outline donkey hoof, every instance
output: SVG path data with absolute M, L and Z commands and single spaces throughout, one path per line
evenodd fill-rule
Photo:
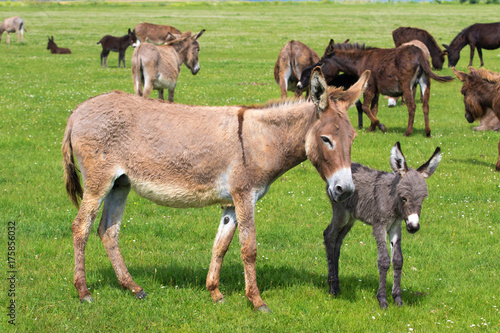
M 221 304 L 225 304 L 227 302 L 225 298 L 223 297 L 219 299 L 214 303 Z
M 380 308 L 382 309 L 386 309 L 388 308 L 388 304 L 386 300 L 381 300 L 383 301 L 379 301 Z
M 262 305 L 255 309 L 256 312 L 266 313 L 270 313 L 272 312 L 266 304 Z
M 90 295 L 85 296 L 79 300 L 81 301 L 79 302 L 83 303 L 87 302 L 90 303 L 94 303 L 94 301 L 93 297 L 89 294 Z
M 135 298 L 138 299 L 143 299 L 147 298 L 147 294 L 143 291 L 145 290 L 143 290 L 139 291 L 139 292 L 135 294 Z
M 426 137 L 431 137 L 431 132 L 429 131 L 430 132 L 426 132 Z

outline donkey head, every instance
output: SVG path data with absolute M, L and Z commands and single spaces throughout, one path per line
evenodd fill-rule
M 406 163 L 405 158 L 401 150 L 400 144 L 398 141 L 391 151 L 390 164 L 394 172 L 399 175 L 396 187 L 397 204 L 402 214 L 405 221 L 407 232 L 414 233 L 419 230 L 419 219 L 424 198 L 428 195 L 426 182 L 425 179 L 431 176 L 436 169 L 441 159 L 441 149 L 437 147 L 431 158 L 416 170 L 409 168 Z
M 167 39 L 171 41 L 165 44 L 174 46 L 177 45 L 182 49 L 180 52 L 183 52 L 185 56 L 184 59 L 184 63 L 191 71 L 194 76 L 199 72 L 200 68 L 198 56 L 200 50 L 200 46 L 198 40 L 206 30 L 204 29 L 195 35 L 192 35 L 191 32 L 187 32 L 179 36 L 174 35 L 170 33 L 168 34 Z
M 47 50 L 50 50 L 56 47 L 57 47 L 57 46 L 54 41 L 54 37 L 52 36 L 50 37 L 48 37 L 48 41 Z
M 316 67 L 313 71 L 311 77 L 311 97 L 316 109 L 317 120 L 306 135 L 306 152 L 309 159 L 327 184 L 327 192 L 331 199 L 336 202 L 343 201 L 353 194 L 354 190 L 351 169 L 351 146 L 356 134 L 347 115 L 347 110 L 359 97 L 362 93 L 370 75 L 370 71 L 365 71 L 361 76 L 358 82 L 349 89 L 345 91 L 341 89 L 327 86 L 320 67 Z
M 460 58 L 460 51 L 456 49 L 451 48 L 447 45 L 446 44 L 442 44 L 445 50 L 444 49 L 444 54 L 448 56 L 448 67 L 455 67 L 458 62 Z
M 453 67 L 453 72 L 463 83 L 461 91 L 464 97 L 465 117 L 469 123 L 473 123 L 476 120 L 480 120 L 485 114 L 486 108 L 484 106 L 485 98 L 496 96 L 498 92 L 495 90 L 491 91 L 492 86 L 491 83 L 500 84 L 500 75 L 486 70 L 477 70 L 469 66 L 470 74 L 464 72 L 458 71 Z
M 130 45 L 134 48 L 140 45 L 140 41 L 138 40 L 136 35 L 135 33 L 135 29 L 131 31 L 129 27 L 128 31 L 129 41 Z

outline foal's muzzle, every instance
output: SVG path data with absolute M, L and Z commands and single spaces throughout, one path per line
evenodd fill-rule
M 466 120 L 470 123 L 473 123 L 475 119 L 474 118 L 471 113 L 467 112 L 466 114 L 465 112 L 465 116 Z
M 419 222 L 419 218 L 418 214 L 412 214 L 405 219 L 406 227 L 407 231 L 412 234 L 417 232 L 418 231 L 420 227 Z

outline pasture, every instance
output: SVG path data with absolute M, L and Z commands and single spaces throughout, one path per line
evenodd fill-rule
M 141 21 L 172 25 L 182 31 L 207 29 L 200 41 L 200 72 L 194 77 L 183 64 L 176 88 L 175 102 L 199 105 L 248 105 L 280 98 L 280 88 L 274 81 L 273 70 L 280 48 L 291 39 L 302 41 L 321 55 L 330 40 L 358 42 L 377 47 L 393 47 L 391 32 L 401 25 L 425 28 L 441 44 L 447 44 L 464 28 L 476 22 L 492 22 L 500 17 L 499 5 L 420 4 L 410 3 L 237 3 L 207 2 L 185 3 L 0 3 L 1 19 L 19 14 L 24 20 L 27 31 L 21 44 L 11 35 L 11 45 L 0 42 L 0 245 L 2 257 L 0 331 L 137 332 L 261 331 L 280 332 L 336 331 L 367 332 L 500 331 L 500 279 L 500 173 L 494 171 L 500 137 L 498 132 L 474 132 L 465 118 L 461 82 L 431 83 L 430 114 L 432 137 L 425 138 L 422 105 L 418 100 L 413 135 L 403 138 L 408 118 L 406 106 L 387 109 L 387 100 L 381 98 L 378 117 L 387 127 L 387 133 L 366 131 L 368 120 L 365 115 L 365 128 L 358 131 L 352 149 L 352 160 L 388 172 L 390 149 L 398 140 L 410 167 L 423 164 L 440 145 L 443 159 L 434 175 L 427 181 L 430 196 L 424 201 L 418 233 L 403 233 L 402 248 L 404 263 L 401 283 L 404 306 L 399 309 L 390 298 L 388 309 L 380 310 L 376 297 L 378 280 L 376 244 L 369 227 L 358 221 L 344 240 L 339 266 L 342 294 L 336 298 L 328 295 L 328 270 L 322 234 L 333 216 L 323 181 L 308 160 L 280 177 L 256 207 L 257 251 L 257 281 L 262 297 L 273 312 L 269 314 L 255 313 L 245 295 L 243 270 L 237 233 L 226 255 L 221 274 L 221 289 L 228 302 L 214 305 L 205 284 L 213 244 L 222 210 L 217 206 L 200 209 L 172 209 L 159 206 L 130 193 L 120 232 L 121 250 L 131 274 L 149 295 L 141 302 L 121 288 L 94 225 L 86 249 L 87 281 L 96 303 L 80 304 L 73 282 L 74 257 L 71 224 L 77 212 L 64 191 L 61 144 L 68 115 L 79 104 L 93 96 L 114 90 L 134 93 L 130 64 L 132 48 L 126 50 L 127 69 L 117 67 L 118 52 L 109 54 L 109 68 L 100 68 L 101 46 L 96 44 L 106 34 L 121 36 Z M 482 51 L 486 68 L 500 73 L 500 49 Z M 9 220 L 15 222 L 15 266 L 7 265 Z M 46 49 L 48 36 L 54 36 L 59 46 L 70 48 L 73 54 L 57 55 Z M 467 71 L 469 48 L 463 48 L 457 69 Z M 15 328 L 8 323 L 8 304 L 15 299 Z M 454 75 L 446 63 L 438 75 Z M 357 111 L 349 110 L 352 125 L 357 126 Z M 388 275 L 388 293 L 392 285 L 392 267 Z M 14 268 L 15 284 L 7 280 Z M 480 65 L 476 54 L 473 66 Z M 14 287 L 15 297 L 8 295 Z

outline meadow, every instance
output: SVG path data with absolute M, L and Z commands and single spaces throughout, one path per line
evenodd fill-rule
M 81 305 L 72 282 L 74 265 L 71 225 L 77 211 L 66 196 L 63 179 L 61 143 L 68 115 L 81 101 L 115 89 L 133 93 L 130 61 L 133 50 L 129 48 L 126 55 L 127 69 L 118 68 L 118 53 L 109 54 L 107 70 L 100 67 L 100 38 L 107 34 L 121 36 L 141 21 L 172 25 L 182 31 L 207 29 L 199 41 L 201 70 L 195 77 L 183 65 L 175 93 L 177 103 L 208 105 L 247 105 L 279 98 L 280 93 L 272 72 L 280 48 L 291 39 L 303 41 L 321 55 L 329 40 L 359 42 L 378 47 L 393 47 L 391 31 L 402 25 L 426 29 L 441 43 L 448 44 L 460 30 L 476 22 L 494 22 L 500 15 L 500 5 L 388 3 L 281 2 L 251 3 L 234 2 L 140 3 L 29 3 L 1 2 L 0 19 L 17 15 L 23 17 L 28 31 L 22 44 L 11 33 L 11 44 L 0 43 L 0 250 L 2 257 L 0 291 L 0 331 L 135 332 L 229 332 L 252 331 L 275 332 L 371 332 L 500 331 L 500 279 L 500 173 L 494 171 L 500 132 L 475 132 L 465 119 L 460 80 L 447 83 L 432 82 L 430 104 L 431 138 L 425 138 L 421 102 L 417 102 L 414 131 L 411 137 L 402 137 L 409 117 L 405 106 L 387 109 L 387 100 L 381 99 L 378 117 L 387 127 L 387 133 L 366 132 L 368 117 L 352 145 L 352 160 L 389 172 L 390 148 L 399 140 L 410 167 L 418 167 L 428 159 L 438 145 L 442 150 L 442 160 L 435 174 L 427 181 L 429 193 L 422 210 L 420 231 L 412 236 L 404 231 L 402 243 L 404 262 L 402 281 L 404 307 L 399 308 L 389 299 L 389 309 L 381 310 L 375 296 L 378 285 L 377 254 L 370 227 L 358 221 L 344 241 L 340 261 L 341 297 L 329 297 L 323 232 L 333 216 L 322 180 L 308 160 L 280 177 L 256 207 L 257 249 L 257 281 L 262 297 L 273 312 L 269 314 L 255 313 L 245 296 L 243 271 L 237 234 L 226 255 L 221 274 L 221 289 L 228 302 L 214 305 L 204 285 L 222 209 L 216 206 L 199 209 L 172 209 L 156 205 L 131 193 L 122 223 L 120 242 L 123 255 L 134 280 L 145 289 L 149 297 L 141 302 L 121 288 L 94 226 L 86 248 L 87 281 L 96 303 Z M 500 73 L 500 50 L 483 50 L 485 67 Z M 48 36 L 53 36 L 58 46 L 71 48 L 72 55 L 53 55 L 46 49 Z M 8 222 L 15 222 L 15 252 L 8 266 Z M 467 71 L 469 47 L 463 49 L 456 69 Z M 7 306 L 15 300 L 15 326 L 10 325 Z M 348 111 L 354 126 L 358 125 L 355 108 Z M 392 286 L 392 268 L 388 275 L 388 295 Z M 454 75 L 446 65 L 439 75 Z M 12 273 L 16 276 L 13 284 L 7 279 Z M 480 66 L 476 53 L 473 66 Z M 9 295 L 13 285 L 16 297 Z

